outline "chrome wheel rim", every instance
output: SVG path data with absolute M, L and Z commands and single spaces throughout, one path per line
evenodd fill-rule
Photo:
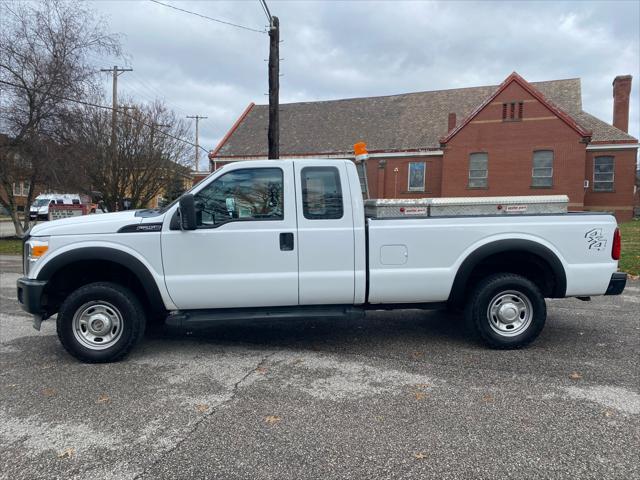
M 489 304 L 487 311 L 487 319 L 492 330 L 500 336 L 511 337 L 519 335 L 529 327 L 532 321 L 533 315 L 533 309 L 532 304 L 528 297 L 521 292 L 510 290 L 499 293 L 493 297 Z
M 76 312 L 73 319 L 73 332 L 76 339 L 79 343 L 88 348 L 94 350 L 102 350 L 110 347 L 118 341 L 122 335 L 123 329 L 123 321 L 122 316 L 118 309 L 110 303 L 103 301 L 94 301 L 83 304 Z

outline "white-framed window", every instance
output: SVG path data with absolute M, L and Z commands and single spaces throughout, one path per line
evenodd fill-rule
M 19 182 L 13 184 L 13 195 L 16 196 L 25 197 L 28 195 L 30 186 L 30 182 L 27 180 Z
M 469 167 L 468 188 L 487 188 L 488 184 L 488 153 L 484 152 L 478 152 L 474 153 L 471 153 L 469 157 Z
M 410 162 L 408 166 L 408 191 L 425 191 L 425 180 L 426 162 Z
M 538 150 L 533 152 L 532 179 L 531 187 L 553 187 L 553 170 L 554 152 L 551 150 Z
M 615 164 L 613 156 L 602 156 L 594 158 L 593 183 L 593 192 L 610 192 L 614 191 L 614 178 Z

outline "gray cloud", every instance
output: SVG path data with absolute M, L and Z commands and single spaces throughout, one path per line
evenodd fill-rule
M 612 121 L 612 79 L 619 74 L 634 74 L 631 105 L 630 134 L 640 137 L 640 2 L 459 2 L 269 2 L 270 8 L 280 18 L 282 34 L 281 102 L 320 100 L 494 84 L 498 84 L 514 69 L 530 81 L 582 77 L 584 109 L 606 121 Z M 181 115 L 198 114 L 210 116 L 201 125 L 201 142 L 212 149 L 249 102 L 266 103 L 268 36 L 207 21 L 145 1 L 94 1 L 94 8 L 106 17 L 112 30 L 123 34 L 123 45 L 134 72 L 121 76 L 121 91 L 147 101 L 160 96 Z M 182 8 L 256 28 L 265 28 L 266 20 L 258 2 L 181 1 L 173 3 Z M 94 59 L 98 66 L 118 64 L 118 59 Z

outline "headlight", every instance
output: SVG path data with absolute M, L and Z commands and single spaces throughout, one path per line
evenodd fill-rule
M 29 272 L 34 264 L 41 258 L 46 254 L 49 248 L 49 242 L 48 238 L 39 237 L 41 238 L 32 238 L 27 241 L 25 247 L 25 252 L 26 256 L 24 268 L 25 270 L 24 274 L 28 276 Z

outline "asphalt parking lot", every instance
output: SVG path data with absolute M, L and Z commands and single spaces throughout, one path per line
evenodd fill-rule
M 221 324 L 205 332 L 183 334 L 154 330 L 126 361 L 107 365 L 84 365 L 67 355 L 57 340 L 53 321 L 44 322 L 42 332 L 36 332 L 15 301 L 15 283 L 20 271 L 19 258 L 3 256 L 0 261 L 0 475 L 1 479 L 173 479 L 178 478 L 239 479 L 428 478 L 441 479 L 520 478 L 622 479 L 640 478 L 640 387 L 639 380 L 640 312 L 640 282 L 630 282 L 623 296 L 595 298 L 590 304 L 574 299 L 549 301 L 549 318 L 543 334 L 532 347 L 518 351 L 491 351 L 473 342 L 460 331 L 460 320 L 442 312 L 371 313 L 359 321 L 304 320 L 285 322 Z

